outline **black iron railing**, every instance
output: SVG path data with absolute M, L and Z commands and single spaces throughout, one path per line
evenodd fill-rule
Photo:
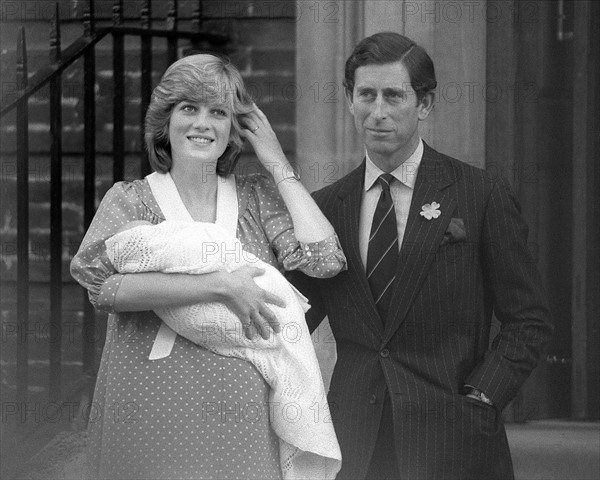
M 61 331 L 63 281 L 62 276 L 63 217 L 62 164 L 62 74 L 68 66 L 79 60 L 83 61 L 84 142 L 83 179 L 84 188 L 83 207 L 84 230 L 88 228 L 95 212 L 96 184 L 96 97 L 95 93 L 96 73 L 95 45 L 105 37 L 112 36 L 113 100 L 113 133 L 112 144 L 113 166 L 113 182 L 124 178 L 125 142 L 125 71 L 124 40 L 126 36 L 140 37 L 141 104 L 140 117 L 142 123 L 152 92 L 152 38 L 166 38 L 168 63 L 177 59 L 179 39 L 188 39 L 192 44 L 222 48 L 228 41 L 227 36 L 203 31 L 202 1 L 197 1 L 193 12 L 190 32 L 178 30 L 178 0 L 170 0 L 164 29 L 153 28 L 150 0 L 140 1 L 140 26 L 125 26 L 123 19 L 123 0 L 114 0 L 112 25 L 98 28 L 96 24 L 93 0 L 88 0 L 84 14 L 84 34 L 63 50 L 61 46 L 61 34 L 58 2 L 52 15 L 48 64 L 29 78 L 25 31 L 22 26 L 18 32 L 15 70 L 17 90 L 15 97 L 1 107 L 0 117 L 16 111 L 16 197 L 17 225 L 16 316 L 17 322 L 16 377 L 16 402 L 22 406 L 27 402 L 29 382 L 29 353 L 28 332 L 30 315 L 29 260 L 30 226 L 29 221 L 29 99 L 42 88 L 49 88 L 51 146 L 50 150 L 50 326 L 51 331 Z M 61 340 L 59 335 L 49 345 L 49 364 L 48 389 L 50 402 L 61 399 Z M 84 301 L 83 331 L 95 331 L 95 314 L 89 302 Z M 83 372 L 94 371 L 94 351 L 85 344 L 82 350 Z M 150 169 L 146 158 L 142 158 L 140 176 L 146 175 Z

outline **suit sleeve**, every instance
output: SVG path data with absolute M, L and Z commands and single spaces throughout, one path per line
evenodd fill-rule
M 551 318 L 536 261 L 532 257 L 527 244 L 528 228 L 520 213 L 520 207 L 506 180 L 502 179 L 493 185 L 484 217 L 482 239 L 483 271 L 487 294 L 492 296 L 495 314 L 501 324 L 501 328 L 484 358 L 466 380 L 466 384 L 475 386 L 487 394 L 498 408 L 502 409 L 513 399 L 524 382 L 539 361 L 552 333 Z
M 118 182 L 110 188 L 104 197 L 80 246 L 70 265 L 71 276 L 87 290 L 91 304 L 98 310 L 110 313 L 114 312 L 114 302 L 124 275 L 117 272 L 108 257 L 106 250 L 105 241 L 116 233 L 124 224 L 137 220 L 144 220 L 154 224 L 160 223 L 161 219 L 142 202 L 135 182 Z

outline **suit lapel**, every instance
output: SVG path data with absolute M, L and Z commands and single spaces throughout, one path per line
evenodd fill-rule
M 334 223 L 334 227 L 339 237 L 348 261 L 349 271 L 347 286 L 351 300 L 357 309 L 363 311 L 360 317 L 365 318 L 368 326 L 380 336 L 383 332 L 383 324 L 378 314 L 366 276 L 360 253 L 359 240 L 359 227 L 361 204 L 364 181 L 365 161 L 348 176 L 344 185 L 339 189 L 338 194 L 339 201 L 337 206 L 339 210 L 332 218 L 337 219 L 337 223 Z
M 386 323 L 384 342 L 387 342 L 402 323 L 430 267 L 456 206 L 456 202 L 451 193 L 449 186 L 455 182 L 455 172 L 449 164 L 440 159 L 435 151 L 425 144 L 425 148 L 422 161 L 420 166 L 408 216 L 406 228 L 400 252 L 396 279 L 389 312 L 389 317 Z M 423 204 L 438 202 L 441 214 L 438 218 L 429 220 L 420 215 Z

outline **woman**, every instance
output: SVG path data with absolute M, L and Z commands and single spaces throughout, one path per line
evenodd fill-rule
M 146 118 L 145 140 L 153 168 L 159 173 L 140 181 L 116 183 L 106 194 L 71 266 L 73 277 L 89 290 L 90 301 L 99 309 L 110 312 L 106 343 L 103 353 L 88 427 L 91 476 L 99 478 L 149 478 L 172 479 L 203 478 L 281 478 L 278 441 L 269 425 L 268 385 L 251 363 L 240 359 L 216 355 L 177 335 L 171 355 L 158 361 L 147 358 L 162 324 L 153 309 L 215 301 L 223 303 L 238 316 L 248 338 L 260 334 L 264 339 L 279 332 L 279 324 L 268 304 L 284 306 L 278 298 L 259 288 L 252 279 L 263 271 L 249 266 L 230 273 L 218 272 L 202 275 L 159 273 L 117 274 L 107 257 L 104 242 L 130 221 L 145 220 L 157 225 L 174 211 L 200 222 L 233 223 L 237 236 L 247 249 L 266 262 L 286 270 L 300 270 L 311 276 L 333 276 L 346 266 L 335 232 L 299 181 L 295 179 L 267 118 L 249 99 L 238 71 L 218 57 L 203 54 L 184 58 L 171 65 L 155 89 Z M 258 158 L 273 178 L 257 175 L 240 178 L 230 174 L 244 138 L 250 142 Z M 231 186 L 238 212 L 231 214 Z

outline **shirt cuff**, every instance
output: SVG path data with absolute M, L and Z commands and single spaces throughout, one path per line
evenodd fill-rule
M 492 406 L 494 405 L 491 399 L 482 391 L 476 387 L 465 383 L 464 388 L 467 392 L 466 391 L 466 395 L 471 395 L 476 396 L 478 400 L 482 401 L 482 402 Z

